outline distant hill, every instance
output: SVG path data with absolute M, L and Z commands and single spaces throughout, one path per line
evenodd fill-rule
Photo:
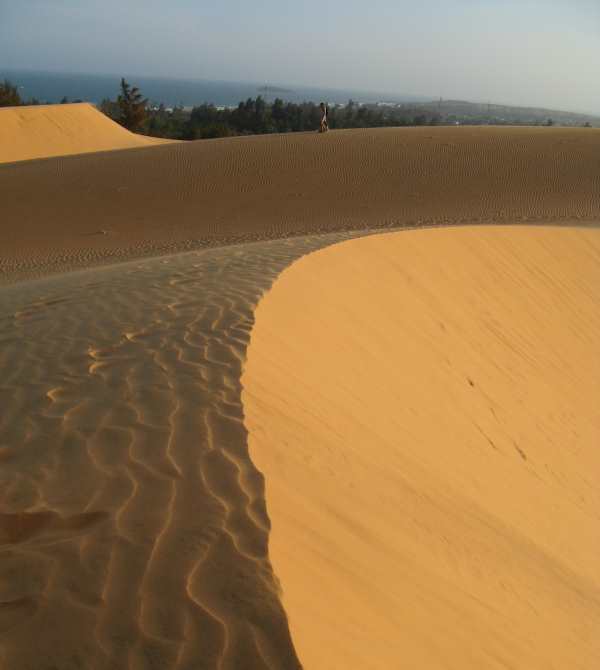
M 438 115 L 443 122 L 494 124 L 538 124 L 542 125 L 547 124 L 551 121 L 553 125 L 572 126 L 583 126 L 587 124 L 593 127 L 600 127 L 600 116 L 589 115 L 552 109 L 479 103 L 457 100 L 442 100 L 434 102 L 413 103 L 396 106 L 402 109 L 409 110 L 429 115 Z

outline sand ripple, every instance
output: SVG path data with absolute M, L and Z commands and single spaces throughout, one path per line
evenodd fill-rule
M 600 130 L 579 128 L 442 127 L 434 128 L 393 128 L 334 131 L 325 136 L 312 133 L 244 137 L 201 141 L 0 165 L 0 199 L 7 225 L 0 255 L 0 278 L 46 273 L 129 258 L 198 248 L 202 246 L 330 232 L 419 225 L 535 221 L 597 221 L 600 216 Z
M 240 398 L 241 367 L 253 322 L 253 308 L 280 270 L 301 254 L 344 237 L 326 236 L 198 252 L 5 287 L 1 290 L 0 348 L 0 666 L 11 669 L 68 668 L 150 668 L 291 669 L 299 667 L 267 552 L 269 521 L 265 507 L 263 478 L 249 459 Z

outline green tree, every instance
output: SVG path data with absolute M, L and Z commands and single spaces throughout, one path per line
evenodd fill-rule
M 271 107 L 271 117 L 274 125 L 277 131 L 281 132 L 285 132 L 287 130 L 286 123 L 286 119 L 284 103 L 282 99 L 278 97 L 274 101 Z
M 23 104 L 16 85 L 14 85 L 8 80 L 6 79 L 2 82 L 0 82 L 0 107 L 17 106 Z
M 123 77 L 121 80 L 121 94 L 117 97 L 117 102 L 119 109 L 119 115 L 118 122 L 130 131 L 134 132 L 140 129 L 146 120 L 146 107 L 148 100 L 143 97 L 140 91 L 137 87 L 131 87 Z
M 104 97 L 99 106 L 99 110 L 104 114 L 113 120 L 118 121 L 120 113 L 118 103 L 114 101 Z

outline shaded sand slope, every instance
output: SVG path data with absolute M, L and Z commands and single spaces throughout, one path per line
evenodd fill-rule
M 244 245 L 82 272 L 0 288 L 0 650 L 1 670 L 147 670 L 151 668 L 189 670 L 292 670 L 299 667 L 267 554 L 267 520 L 262 476 L 249 460 L 242 417 L 240 374 L 257 301 L 281 269 L 302 254 L 344 237 L 338 235 Z
M 163 144 L 169 141 L 138 135 L 130 132 L 111 120 L 90 104 L 86 103 L 75 104 L 11 107 L 0 109 L 0 164 L 10 162 L 65 155 L 149 146 Z
M 383 235 L 349 241 L 303 258 L 283 273 L 258 307 L 243 377 L 243 398 L 251 459 L 265 476 L 267 507 L 271 522 L 270 557 L 281 583 L 293 640 L 301 662 L 310 670 L 411 668 L 559 670 L 596 668 L 600 652 L 600 453 L 600 354 L 600 230 L 540 227 L 462 228 Z
M 43 161 L 0 166 L 0 199 L 3 204 L 0 273 L 42 271 L 115 258 L 188 248 L 207 243 L 219 243 L 320 232 L 430 223 L 546 221 L 600 219 L 600 129 L 445 127 L 358 130 L 234 138 L 167 145 L 149 149 L 74 156 Z

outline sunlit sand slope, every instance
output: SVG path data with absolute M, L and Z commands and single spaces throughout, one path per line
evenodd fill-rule
M 0 163 L 19 161 L 56 156 L 148 146 L 165 143 L 165 140 L 147 137 L 131 133 L 107 117 L 89 103 L 80 104 L 46 105 L 0 108 Z
M 0 669 L 5 670 L 293 670 L 299 667 L 267 554 L 269 523 L 265 512 L 263 478 L 249 459 L 242 417 L 240 374 L 257 301 L 280 271 L 295 258 L 341 237 L 321 236 L 291 241 L 277 241 L 188 254 L 0 288 Z
M 174 144 L 145 149 L 76 156 L 0 166 L 0 200 L 3 204 L 0 272 L 48 270 L 114 258 L 185 249 L 201 244 L 252 240 L 325 231 L 376 228 L 406 224 L 533 221 L 600 220 L 600 129 L 446 127 L 442 128 L 395 128 L 247 137 Z
M 243 378 L 243 404 L 252 460 L 265 477 L 267 509 L 272 525 L 269 546 L 298 656 L 307 669 L 451 669 L 594 670 L 600 657 L 600 404 L 600 231 L 562 228 L 463 228 L 385 235 L 350 241 L 303 258 L 284 272 L 258 307 Z

